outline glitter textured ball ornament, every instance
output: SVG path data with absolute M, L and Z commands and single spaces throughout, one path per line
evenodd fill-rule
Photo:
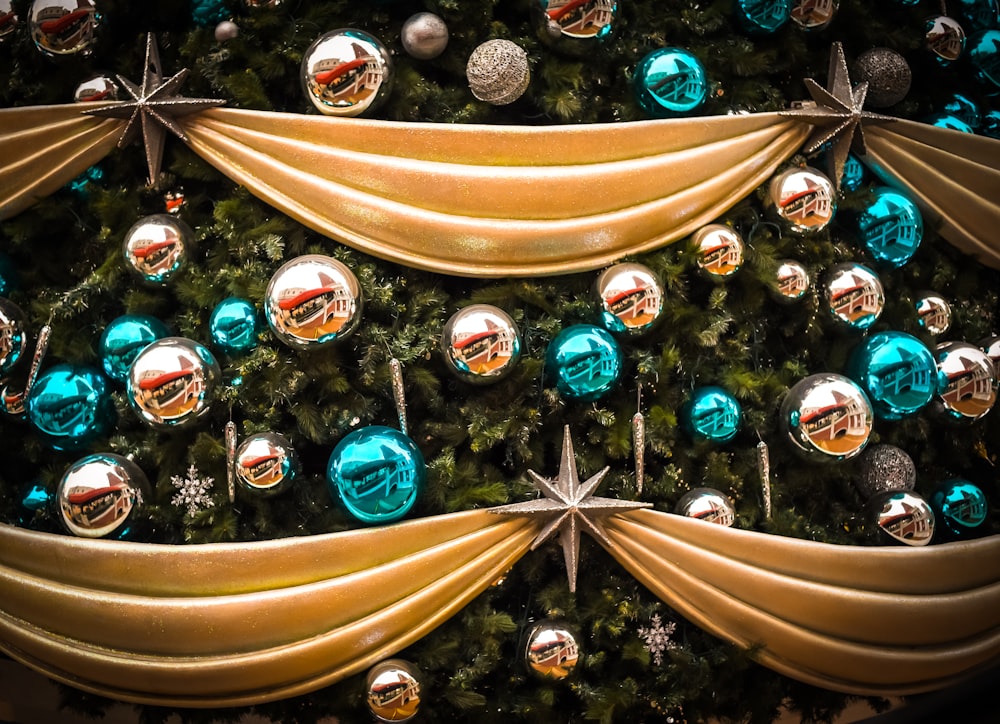
M 34 0 L 29 10 L 28 23 L 31 38 L 38 50 L 47 55 L 56 56 L 79 54 L 88 56 L 92 51 L 100 21 L 100 15 L 93 0 Z
M 592 325 L 580 324 L 565 328 L 550 342 L 546 355 L 545 371 L 548 378 L 555 381 L 556 388 L 562 396 L 581 401 L 591 401 L 601 398 L 617 385 L 622 367 L 622 355 L 618 344 L 612 335 L 603 328 Z
M 720 443 L 732 440 L 740 429 L 742 412 L 740 404 L 728 391 L 716 386 L 707 386 L 695 389 L 680 410 L 680 417 L 684 428 L 694 439 Z
M 23 357 L 28 344 L 28 338 L 25 331 L 25 316 L 20 307 L 6 298 L 0 297 L 0 376 L 5 375 L 11 371 Z
M 962 54 L 965 48 L 966 38 L 964 30 L 959 22 L 945 15 L 939 15 L 927 19 L 925 23 L 925 45 L 941 65 L 948 65 L 957 60 Z
M 288 439 L 279 433 L 269 432 L 251 434 L 239 444 L 235 453 L 234 468 L 236 479 L 243 489 L 257 495 L 274 496 L 289 490 L 301 468 L 298 455 Z
M 406 722 L 414 718 L 419 713 L 421 689 L 419 672 L 413 664 L 401 659 L 387 659 L 375 665 L 368 673 L 366 680 L 366 692 L 365 697 L 370 711 L 377 722 Z
M 737 22 L 744 31 L 751 34 L 768 34 L 773 33 L 782 27 L 790 19 L 793 0 L 736 0 L 733 4 L 733 11 Z
M 353 117 L 376 110 L 390 94 L 394 80 L 394 68 L 390 53 L 378 39 L 360 30 L 349 28 L 342 28 L 325 33 L 316 39 L 305 52 L 301 64 L 300 78 L 306 98 L 323 114 L 344 117 Z
M 1000 29 L 991 28 L 977 32 L 969 38 L 967 45 L 968 50 L 967 55 L 969 63 L 973 69 L 974 77 L 986 88 L 988 93 L 994 93 L 1000 90 Z
M 721 279 L 732 275 L 741 268 L 744 258 L 744 243 L 741 235 L 730 227 L 720 224 L 710 224 L 698 230 L 692 237 L 692 243 L 696 256 L 696 262 L 701 272 L 710 278 Z
M 362 292 L 357 278 L 345 264 L 331 257 L 320 255 L 304 255 L 288 261 L 274 273 L 266 289 L 265 316 L 272 331 L 279 340 L 292 348 L 304 350 L 316 349 L 330 345 L 350 335 L 360 324 L 362 307 Z
M 216 394 L 221 375 L 219 365 L 209 350 L 198 342 L 182 337 L 165 337 L 147 346 L 137 355 L 130 368 L 126 381 L 128 401 L 141 420 L 151 426 L 165 429 L 188 426 L 207 413 Z
M 118 88 L 114 81 L 108 76 L 104 75 L 96 75 L 80 83 L 74 91 L 73 100 L 76 102 L 90 102 L 118 100 Z
M 786 395 L 780 408 L 779 419 L 783 431 L 797 452 L 807 459 L 821 461 L 842 461 L 859 455 L 868 443 L 873 425 L 873 410 L 865 393 L 857 384 L 845 376 L 833 373 L 822 373 L 809 376 L 795 384 Z
M 104 372 L 109 378 L 122 383 L 126 381 L 131 364 L 143 349 L 151 343 L 169 336 L 168 328 L 159 320 L 149 315 L 133 315 L 129 314 L 120 316 L 110 322 L 102 333 L 99 344 L 99 352 Z
M 828 0 L 824 1 L 810 0 L 791 0 L 790 19 L 797 25 L 805 30 L 814 31 L 824 30 L 833 20 L 839 7 L 839 0 Z
M 935 410 L 950 419 L 962 422 L 971 422 L 982 418 L 992 409 L 997 397 L 995 372 L 992 360 L 980 348 L 964 342 L 953 341 L 939 344 L 935 352 L 939 372 L 947 381 L 935 402 Z
M 494 39 L 485 42 L 475 48 L 467 60 L 466 73 L 471 92 L 477 99 L 495 105 L 506 105 L 514 102 L 524 94 L 530 84 L 530 67 L 526 51 L 511 40 Z
M 891 491 L 877 494 L 870 499 L 865 507 L 865 517 L 872 530 L 880 539 L 916 547 L 927 545 L 931 542 L 935 531 L 935 516 L 928 502 L 918 493 L 911 491 Z
M 25 402 L 28 418 L 47 443 L 56 450 L 79 450 L 105 435 L 111 428 L 115 419 L 115 411 L 106 378 L 93 368 L 59 363 L 40 375 L 32 387 Z
M 919 325 L 932 335 L 941 335 L 949 330 L 951 322 L 951 306 L 944 297 L 934 292 L 922 292 L 915 302 Z
M 165 284 L 176 275 L 188 258 L 194 237 L 193 231 L 186 223 L 175 217 L 167 214 L 155 214 L 143 218 L 131 227 L 126 234 L 123 245 L 123 255 L 128 268 L 141 279 L 146 282 L 159 285 Z
M 411 57 L 421 60 L 427 60 L 435 58 L 442 54 L 446 48 L 449 40 L 449 30 L 444 21 L 438 16 L 429 12 L 420 12 L 409 17 L 404 23 L 401 29 L 400 38 L 404 49 Z
M 936 360 L 932 351 L 917 338 L 903 332 L 885 331 L 873 335 L 865 340 L 852 351 L 847 364 L 847 375 L 860 385 L 867 395 L 876 416 L 882 419 L 895 420 L 914 414 L 930 402 L 939 390 Z
M 966 27 L 973 31 L 983 30 L 1000 27 L 1000 2 L 996 0 L 957 0 L 960 15 L 965 21 Z
M 660 318 L 664 307 L 664 296 L 662 284 L 656 274 L 646 266 L 636 263 L 620 263 L 607 268 L 598 275 L 593 286 L 593 293 L 597 301 L 601 324 L 609 331 L 616 334 L 640 335 L 652 329 Z
M 0 0 L 0 43 L 6 41 L 9 37 L 13 35 L 19 24 L 19 20 L 17 14 L 13 11 L 12 0 Z
M 851 78 L 857 84 L 867 81 L 868 89 L 865 98 L 865 106 L 873 108 L 883 108 L 895 105 L 904 99 L 909 92 L 912 82 L 912 72 L 904 57 L 897 52 L 887 48 L 874 48 L 863 53 L 856 59 Z
M 238 25 L 230 20 L 224 20 L 217 24 L 214 30 L 214 36 L 217 42 L 225 42 L 234 39 L 239 36 L 239 29 Z
M 484 384 L 496 381 L 504 377 L 513 369 L 520 357 L 521 347 L 519 331 L 513 319 L 504 311 L 491 305 L 475 304 L 463 308 L 453 314 L 444 326 L 441 337 L 441 348 L 446 366 L 462 380 L 475 384 Z
M 674 509 L 675 514 L 684 516 L 727 527 L 731 527 L 735 521 L 735 509 L 729 497 L 718 490 L 706 487 L 698 487 L 684 494 L 677 503 Z
M 827 176 L 812 167 L 794 167 L 786 170 L 773 177 L 768 188 L 767 208 L 770 214 L 778 219 L 790 231 L 800 234 L 822 230 L 831 222 L 836 212 L 836 196 L 833 184 Z
M 226 353 L 233 354 L 249 351 L 256 346 L 259 327 L 259 317 L 256 309 L 250 301 L 235 297 L 230 297 L 217 304 L 210 317 L 209 326 L 212 342 Z
M 633 81 L 633 91 L 637 102 L 647 114 L 655 118 L 663 118 L 687 114 L 701 106 L 706 98 L 708 88 L 706 72 L 702 64 L 694 54 L 684 48 L 666 47 L 651 52 L 642 58 L 636 68 Z
M 339 441 L 332 452 L 327 467 L 327 479 L 332 494 L 355 519 L 367 524 L 384 524 L 400 519 L 411 509 L 425 484 L 426 474 L 423 456 L 416 444 L 399 430 L 383 426 L 369 426 L 351 432 Z
M 918 249 L 923 237 L 923 223 L 922 216 L 915 202 L 903 193 L 888 187 L 880 187 L 874 191 L 873 199 L 861 211 L 857 220 L 859 235 L 866 248 L 879 265 L 896 269 L 907 263 Z
M 561 621 L 546 619 L 536 623 L 528 633 L 524 653 L 524 658 L 529 672 L 543 679 L 550 680 L 561 680 L 570 676 L 579 662 L 580 652 L 576 632 Z
M 885 302 L 884 288 L 878 276 L 869 268 L 854 262 L 839 263 L 830 268 L 824 278 L 822 293 L 824 306 L 833 320 L 843 328 L 851 330 L 865 330 L 874 324 L 883 311 Z
M 65 471 L 58 484 L 55 495 L 62 524 L 71 535 L 87 538 L 104 538 L 122 540 L 138 538 L 145 526 L 143 506 L 150 497 L 151 489 L 145 474 L 137 465 L 123 456 L 112 453 L 97 453 L 77 460 Z
M 866 500 L 878 494 L 893 491 L 913 490 L 916 483 L 916 471 L 914 463 L 908 454 L 900 448 L 889 444 L 876 444 L 867 448 L 859 459 L 860 465 L 860 475 L 855 482 L 859 492 Z
M 942 111 L 961 120 L 974 130 L 980 129 L 982 121 L 982 116 L 977 104 L 966 96 L 959 93 L 955 93 L 942 105 Z
M 988 502 L 986 496 L 981 488 L 968 480 L 960 478 L 955 478 L 944 481 L 938 485 L 930 496 L 929 502 L 935 515 L 938 531 L 946 534 L 946 537 L 957 539 L 971 538 L 981 531 L 988 514 Z
M 809 274 L 805 266 L 796 260 L 784 259 L 779 262 L 771 288 L 777 300 L 784 303 L 789 303 L 797 301 L 803 298 L 809 290 L 811 282 Z

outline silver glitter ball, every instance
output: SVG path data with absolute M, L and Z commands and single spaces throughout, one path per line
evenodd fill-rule
M 916 483 L 916 470 L 913 461 L 905 451 L 895 446 L 887 444 L 878 444 L 867 448 L 859 459 L 861 471 L 856 483 L 859 492 L 866 500 L 879 493 L 903 490 L 913 490 Z
M 419 670 L 411 663 L 401 659 L 387 659 L 377 664 L 369 670 L 366 680 L 366 691 L 365 696 L 370 712 L 378 722 L 408 722 L 417 715 L 421 701 L 421 687 Z
M 964 30 L 959 22 L 945 15 L 930 17 L 925 24 L 925 40 L 927 48 L 933 53 L 942 65 L 947 65 L 960 58 L 965 48 L 966 38 Z
M 881 539 L 916 547 L 928 545 L 932 540 L 935 529 L 935 518 L 932 508 L 921 495 L 912 491 L 903 490 L 878 493 L 868 501 L 865 507 L 865 518 L 871 528 Z
M 25 331 L 25 316 L 20 307 L 6 298 L 0 297 L 0 376 L 5 375 L 13 369 L 24 356 L 28 345 L 28 338 Z
M 906 59 L 897 52 L 887 48 L 874 48 L 863 53 L 856 59 L 852 74 L 854 83 L 868 82 L 868 88 L 864 105 L 874 108 L 884 108 L 895 105 L 904 99 L 910 90 L 912 79 L 912 73 Z
M 950 328 L 951 320 L 951 307 L 944 297 L 934 292 L 923 292 L 915 304 L 920 326 L 933 335 L 944 334 Z
M 818 31 L 827 28 L 833 20 L 839 7 L 839 0 L 792 0 L 790 18 L 797 26 L 810 31 Z
M 784 303 L 794 302 L 803 298 L 809 290 L 811 283 L 809 274 L 805 266 L 796 260 L 785 259 L 780 261 L 771 287 L 777 300 Z
M 256 495 L 273 496 L 283 493 L 289 489 L 300 471 L 299 457 L 288 439 L 279 433 L 263 432 L 251 435 L 244 439 L 237 448 L 234 461 L 235 475 L 242 488 Z
M 530 68 L 526 52 L 519 46 L 511 41 L 502 39 L 496 39 L 485 42 L 474 49 L 467 62 L 466 73 L 471 91 L 477 99 L 496 105 L 505 105 L 516 101 L 526 90 L 530 82 Z
M 84 457 L 71 465 L 64 473 L 58 484 L 55 496 L 62 524 L 69 533 L 86 538 L 132 539 L 139 536 L 144 526 L 142 517 L 144 504 L 150 498 L 151 488 L 145 475 L 138 465 L 124 457 L 113 453 L 99 453 Z
M 684 494 L 678 501 L 674 509 L 675 514 L 731 528 L 735 521 L 735 508 L 728 496 L 716 489 L 705 487 L 698 487 Z
M 382 104 L 391 92 L 394 78 L 394 66 L 388 50 L 378 39 L 360 30 L 349 28 L 342 28 L 325 33 L 315 40 L 304 53 L 300 76 L 305 95 L 317 110 L 326 115 L 345 117 L 353 117 L 374 111 Z
M 460 379 L 477 385 L 497 381 L 505 376 L 513 369 L 520 357 L 521 347 L 519 331 L 513 319 L 504 311 L 491 305 L 475 304 L 463 308 L 452 315 L 443 328 L 441 339 L 441 348 L 446 365 Z
M 949 419 L 960 422 L 971 422 L 981 419 L 993 408 L 997 398 L 996 374 L 993 362 L 981 348 L 958 340 L 938 344 L 935 351 L 939 376 L 942 380 L 942 390 L 931 404 L 931 409 Z
M 11 0 L 0 0 L 0 43 L 4 42 L 8 38 L 13 35 L 19 24 L 18 16 L 13 10 L 12 4 Z
M 122 253 L 128 269 L 145 282 L 158 285 L 166 284 L 177 275 L 188 259 L 193 242 L 194 234 L 190 227 L 180 219 L 167 214 L 155 214 L 143 218 L 131 227 L 126 234 L 122 248 Z
M 294 349 L 307 350 L 325 347 L 350 335 L 360 324 L 362 307 L 362 292 L 357 278 L 345 264 L 331 257 L 320 255 L 304 255 L 291 260 L 277 270 L 269 282 L 265 295 L 265 316 L 272 331 L 279 340 Z
M 579 662 L 580 654 L 577 633 L 561 621 L 545 619 L 536 623 L 528 633 L 524 650 L 525 662 L 529 671 L 540 678 L 550 680 L 561 680 L 571 675 Z
M 239 36 L 239 26 L 234 22 L 226 20 L 217 24 L 214 30 L 214 36 L 217 42 L 222 42 L 232 40 Z
M 33 42 L 42 53 L 52 56 L 71 55 L 90 55 L 100 22 L 100 15 L 93 0 L 34 0 L 29 11 L 29 31 Z
M 824 276 L 822 290 L 824 305 L 832 320 L 845 329 L 863 331 L 872 326 L 883 313 L 885 302 L 884 288 L 877 274 L 869 268 L 855 262 L 845 262 L 831 267 Z
M 118 88 L 114 81 L 107 75 L 96 75 L 78 84 L 74 92 L 73 101 L 80 102 L 112 101 L 118 99 Z
M 207 412 L 216 395 L 221 373 L 219 365 L 209 350 L 198 342 L 182 337 L 167 337 L 149 344 L 138 354 L 130 366 L 126 382 L 126 390 L 129 403 L 141 420 L 153 427 L 167 429 L 188 426 Z
M 636 263 L 620 263 L 606 269 L 600 273 L 594 283 L 593 292 L 599 306 L 601 323 L 610 332 L 631 335 L 640 335 L 652 329 L 660 319 L 664 308 L 664 293 L 662 284 L 656 274 L 646 266 Z
M 836 193 L 833 185 L 829 178 L 817 169 L 808 166 L 788 169 L 772 178 L 768 188 L 767 210 L 770 215 L 778 220 L 789 230 L 798 234 L 820 231 L 828 226 L 836 212 Z
M 401 29 L 401 40 L 404 50 L 412 57 L 422 60 L 428 60 L 438 57 L 446 49 L 449 39 L 449 30 L 444 21 L 437 15 L 427 12 L 422 12 L 410 16 L 404 23 Z
M 869 440 L 873 428 L 874 414 L 869 400 L 861 388 L 847 377 L 833 373 L 822 373 L 809 376 L 798 382 L 789 390 L 780 407 L 779 420 L 782 429 L 795 451 L 808 460 L 834 462 L 854 458 L 863 451 Z
M 744 242 L 742 236 L 731 227 L 721 224 L 710 224 L 698 230 L 691 238 L 699 270 L 708 278 L 722 279 L 732 275 L 741 268 L 744 260 Z

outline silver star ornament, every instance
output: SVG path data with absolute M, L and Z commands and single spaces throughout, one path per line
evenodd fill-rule
M 141 87 L 118 74 L 117 79 L 133 99 L 93 109 L 83 110 L 84 114 L 106 117 L 128 119 L 118 143 L 119 149 L 129 144 L 141 130 L 149 172 L 150 185 L 155 184 L 160 174 L 166 129 L 170 131 L 182 140 L 187 141 L 186 133 L 174 118 L 224 104 L 223 100 L 189 98 L 177 95 L 189 72 L 183 69 L 167 80 L 163 78 L 159 55 L 154 35 L 147 34 L 145 67 Z
M 536 500 L 491 508 L 492 513 L 511 515 L 528 515 L 545 519 L 545 525 L 532 542 L 531 549 L 534 550 L 558 531 L 564 554 L 570 591 L 575 592 L 579 560 L 580 534 L 582 530 L 601 541 L 608 548 L 614 547 L 602 528 L 602 519 L 615 514 L 639 508 L 651 507 L 650 503 L 633 502 L 592 496 L 610 468 L 605 468 L 582 483 L 579 479 L 569 426 L 565 426 L 560 468 L 557 479 L 547 479 L 530 470 L 527 472 L 544 497 Z

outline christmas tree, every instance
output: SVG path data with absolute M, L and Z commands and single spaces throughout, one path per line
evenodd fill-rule
M 98 413 L 108 423 L 77 445 L 58 445 L 9 405 L 0 423 L 10 455 L 0 474 L 0 520 L 23 528 L 63 533 L 58 511 L 48 504 L 67 468 L 86 455 L 105 451 L 130 458 L 151 483 L 136 512 L 144 541 L 175 545 L 270 540 L 359 529 L 386 520 L 358 518 L 338 502 L 327 479 L 331 452 L 354 430 L 402 424 L 426 465 L 426 480 L 405 518 L 414 519 L 535 500 L 533 476 L 556 477 L 568 425 L 581 482 L 608 468 L 597 494 L 672 512 L 690 492 L 709 488 L 731 504 L 735 528 L 840 545 L 883 545 L 861 482 L 872 473 L 859 448 L 891 445 L 913 458 L 916 492 L 929 501 L 946 481 L 967 480 L 984 493 L 987 509 L 973 533 L 950 532 L 939 514 L 934 541 L 1000 534 L 995 471 L 1000 437 L 996 414 L 953 414 L 937 399 L 918 410 L 872 413 L 864 442 L 838 460 L 802 447 L 782 422 L 789 391 L 812 375 L 856 373 L 867 340 L 899 331 L 927 346 L 958 340 L 976 346 L 1000 333 L 998 272 L 942 238 L 930 217 L 911 259 L 888 264 L 863 243 L 862 219 L 885 183 L 869 171 L 837 182 L 835 215 L 818 230 L 800 229 L 777 210 L 774 186 L 763 183 L 714 220 L 742 240 L 742 258 L 725 273 L 713 273 L 694 235 L 619 260 L 644 267 L 662 286 L 663 303 L 647 331 L 617 336 L 622 361 L 608 393 L 578 396 L 558 386 L 548 353 L 560 333 L 579 325 L 601 325 L 599 269 L 535 275 L 473 274 L 415 267 L 327 238 L 228 177 L 168 131 L 159 169 L 150 169 L 149 135 L 110 153 L 76 180 L 0 223 L 0 285 L 32 338 L 48 323 L 49 345 L 38 356 L 41 374 L 60 364 L 102 370 L 105 329 L 123 315 L 154 319 L 167 333 L 209 347 L 218 363 L 210 402 L 191 425 L 152 424 L 137 413 L 122 380 L 105 380 L 109 408 Z M 164 0 L 150 7 L 106 0 L 84 19 L 94 34 L 78 52 L 43 52 L 30 32 L 38 3 L 9 2 L 18 23 L 0 39 L 0 107 L 71 105 L 82 84 L 97 76 L 142 82 L 148 33 L 154 33 L 164 79 L 188 67 L 183 97 L 223 100 L 228 108 L 319 116 L 302 69 L 318 37 L 354 28 L 388 49 L 379 71 L 394 79 L 363 117 L 397 122 L 507 126 L 614 125 L 665 117 L 704 118 L 785 111 L 810 98 L 805 78 L 829 88 L 832 47 L 839 42 L 855 81 L 868 80 L 868 111 L 929 124 L 956 122 L 997 138 L 996 79 L 970 42 L 997 27 L 996 3 L 967 1 L 948 8 L 970 41 L 956 60 L 931 41 L 931 20 L 945 15 L 936 2 L 749 3 L 630 0 L 609 3 L 392 1 L 362 3 Z M 784 707 L 809 720 L 830 720 L 857 696 L 796 681 L 759 664 L 756 654 L 707 633 L 657 598 L 591 539 L 583 538 L 572 592 L 559 545 L 541 545 L 450 619 L 397 654 L 420 670 L 420 721 L 638 721 L 773 720 Z M 279 268 L 309 254 L 333 259 L 357 278 L 357 315 L 332 344 L 300 345 L 262 323 L 245 346 L 219 346 L 219 304 L 246 299 L 261 315 Z M 503 311 L 520 334 L 518 357 L 498 379 L 478 378 L 445 354 L 453 315 L 474 303 Z M 238 441 L 276 435 L 297 457 L 297 471 L 279 495 L 244 485 L 229 499 L 226 426 L 232 420 Z M 361 720 L 369 714 L 364 673 L 315 691 L 258 705 L 254 710 L 277 721 Z M 136 223 L 156 214 L 189 227 L 189 243 L 168 279 L 141 278 L 127 263 L 122 247 Z M 685 111 L 650 104 L 649 55 L 666 47 L 698 60 L 705 76 L 704 98 Z M 828 309 L 832 270 L 858 264 L 877 270 L 885 305 L 868 321 L 844 320 Z M 526 665 L 525 637 L 543 621 L 557 621 L 576 632 L 579 660 L 565 679 L 534 676 Z M 707 388 L 717 388 L 738 405 L 739 425 L 720 438 L 692 421 L 692 405 Z M 552 25 L 583 11 L 573 5 L 599 6 L 612 30 L 573 38 Z M 525 51 L 522 70 L 469 61 L 485 42 L 499 38 Z M 838 144 L 833 138 L 789 159 L 779 170 L 825 169 Z M 809 282 L 790 294 L 775 291 L 783 261 L 797 260 Z M 447 32 L 420 36 L 407 22 L 418 12 L 434 12 Z M 105 699 L 65 687 L 70 707 L 100 713 Z M 179 711 L 186 722 L 240 716 L 246 708 Z M 24 388 L 31 347 L 5 379 L 8 393 Z M 171 707 L 142 706 L 145 720 L 164 720 Z M 921 314 L 921 305 L 933 305 L 946 321 Z M 396 171 L 389 169 L 374 184 L 392 185 Z

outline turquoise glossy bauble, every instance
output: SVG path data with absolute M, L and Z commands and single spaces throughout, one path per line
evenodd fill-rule
M 945 481 L 938 486 L 932 494 L 929 501 L 939 524 L 939 531 L 952 538 L 965 538 L 974 537 L 981 528 L 987 517 L 989 505 L 986 496 L 980 487 L 965 479 L 956 478 Z
M 245 299 L 233 297 L 221 301 L 214 309 L 209 322 L 212 341 L 223 351 L 230 354 L 249 351 L 256 346 L 259 327 L 259 317 L 253 304 Z
M 704 68 L 696 56 L 683 48 L 667 47 L 648 53 L 636 67 L 633 90 L 637 102 L 649 115 L 659 118 L 688 114 L 701 106 L 707 95 L 708 85 Z
M 681 409 L 681 417 L 684 428 L 693 438 L 717 443 L 726 442 L 734 438 L 740 429 L 742 411 L 739 402 L 729 393 L 720 387 L 708 386 L 694 390 L 689 399 Z
M 915 413 L 932 401 L 940 388 L 936 359 L 932 351 L 917 338 L 903 332 L 885 331 L 871 336 L 852 351 L 847 368 L 847 375 L 861 386 L 867 395 L 876 416 L 882 419 L 897 420 Z
M 603 328 L 592 325 L 581 324 L 568 327 L 560 332 L 552 341 L 547 349 L 545 370 L 548 377 L 555 381 L 555 385 L 560 394 L 572 399 L 587 401 L 599 399 L 615 387 L 620 376 L 622 365 L 622 355 L 618 344 L 612 335 Z
M 41 374 L 32 387 L 26 402 L 28 418 L 49 445 L 58 450 L 77 450 L 86 446 L 109 431 L 115 419 L 115 413 L 106 378 L 93 368 L 60 363 Z
M 894 189 L 883 187 L 874 191 L 874 199 L 861 212 L 858 219 L 859 232 L 865 246 L 879 265 L 892 268 L 897 268 L 907 263 L 917 250 L 922 240 L 924 231 L 921 213 L 914 202 L 907 196 Z
M 140 352 L 148 345 L 170 335 L 165 324 L 156 318 L 146 315 L 121 315 L 108 324 L 101 336 L 99 347 L 103 370 L 108 377 L 123 384 L 127 377 L 129 368 Z

